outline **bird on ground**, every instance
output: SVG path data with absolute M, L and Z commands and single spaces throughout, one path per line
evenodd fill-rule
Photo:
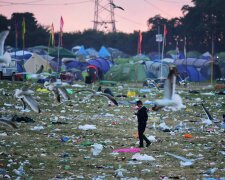
M 101 92 L 111 95 L 113 98 L 114 96 L 114 95 L 111 90 L 110 88 L 105 88 L 103 91 L 101 86 L 100 85 L 97 91 L 100 92 Z
M 14 119 L 12 118 L 13 119 L 8 119 L 1 117 L 0 119 L 0 123 L 11 127 L 15 129 L 17 129 L 17 128 L 16 124 L 12 121 Z
M 61 101 L 61 96 L 62 96 L 64 100 L 70 100 L 69 94 L 68 93 L 64 85 L 62 84 L 57 83 L 55 78 L 51 78 L 50 80 L 45 82 L 44 85 L 44 87 L 53 93 L 55 98 L 58 103 L 62 102 Z
M 209 112 L 206 108 L 202 102 L 201 105 L 207 117 L 207 119 L 211 120 L 212 122 L 214 120 L 210 113 Z
M 0 34 L 0 64 L 2 64 L 8 66 L 9 66 L 9 65 L 11 62 L 11 57 L 9 53 L 7 52 L 4 53 L 4 47 L 5 41 L 9 33 L 9 30 L 5 30 L 7 31 L 2 31 Z
M 124 12 L 124 8 L 122 8 L 122 7 L 117 5 L 113 3 L 108 3 L 111 5 L 112 5 L 113 8 L 117 8 L 123 10 Z
M 95 91 L 91 89 L 83 89 L 75 92 L 77 93 L 86 91 L 92 93 L 90 97 L 88 98 L 91 98 L 95 96 L 104 97 L 111 101 L 111 102 L 117 106 L 118 106 L 118 102 L 116 101 L 114 97 L 109 94 L 101 92 L 102 91 Z
M 22 101 L 23 105 L 23 109 L 25 110 L 27 106 L 28 105 L 29 105 L 31 109 L 35 112 L 40 113 L 41 111 L 39 106 L 35 99 L 32 97 L 32 93 L 33 95 L 34 91 L 30 90 L 26 87 L 23 87 L 20 89 L 16 89 L 15 92 L 14 96 L 18 99 L 20 99 Z

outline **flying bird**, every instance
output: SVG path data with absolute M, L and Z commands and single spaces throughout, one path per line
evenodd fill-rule
M 122 10 L 125 11 L 123 10 L 125 9 L 120 6 L 116 5 L 113 3 L 108 3 L 114 7 L 112 8 L 117 8 Z
M 65 87 L 66 86 L 61 85 L 63 84 L 59 84 L 55 81 L 57 80 L 53 78 L 51 79 L 50 80 L 45 82 L 44 85 L 44 87 L 53 93 L 55 98 L 58 103 L 62 102 L 61 101 L 61 96 L 62 96 L 64 100 L 70 100 L 69 94 L 68 93 Z
M 176 68 L 171 68 L 167 78 L 164 83 L 164 95 L 163 99 L 156 100 L 156 105 L 159 106 L 166 106 L 174 104 L 173 99 L 175 94 L 176 78 Z
M 95 96 L 105 97 L 106 98 L 112 102 L 117 106 L 118 106 L 118 102 L 114 99 L 114 97 L 109 94 L 98 91 L 97 92 L 91 89 L 83 89 L 75 92 L 77 93 L 87 91 L 93 94 L 89 97 L 91 98 Z
M 7 31 L 2 31 L 0 34 L 0 64 L 5 64 L 3 65 L 9 66 L 9 65 L 11 62 L 11 57 L 9 53 L 7 52 L 4 53 L 4 47 L 5 41 L 9 33 L 9 30 L 5 30 Z
M 10 119 L 7 119 L 2 117 L 1 119 L 0 117 L 0 123 L 11 127 L 12 128 L 17 129 L 17 128 L 16 124 L 12 121 L 13 119 L 14 118 Z
M 22 87 L 21 89 L 17 89 L 15 90 L 15 94 L 14 94 L 16 98 L 21 100 L 23 104 L 23 108 L 26 109 L 27 105 L 29 105 L 31 109 L 35 112 L 40 113 L 41 111 L 39 107 L 37 102 L 36 101 L 32 96 L 32 93 L 33 95 L 34 91 L 30 90 L 26 87 Z

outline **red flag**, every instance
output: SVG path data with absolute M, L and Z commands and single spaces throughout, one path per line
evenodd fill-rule
M 165 47 L 166 45 L 166 36 L 168 32 L 165 24 L 164 25 L 164 38 L 163 36 L 164 42 Z
M 165 24 L 164 26 L 164 36 L 166 36 L 168 32 Z
M 141 54 L 142 46 L 141 48 L 142 40 L 142 33 L 143 32 L 139 31 L 139 35 L 138 48 L 138 54 Z

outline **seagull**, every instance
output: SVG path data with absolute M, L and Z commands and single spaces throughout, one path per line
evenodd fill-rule
M 181 97 L 177 94 L 175 93 L 176 81 L 177 71 L 176 67 L 172 67 L 174 68 L 171 68 L 167 78 L 165 81 L 164 86 L 164 95 L 163 99 L 156 100 L 155 102 L 156 106 L 164 107 L 165 106 L 169 106 L 173 107 L 173 110 L 177 110 L 182 108 L 185 107 L 182 102 L 182 101 Z
M 210 113 L 209 112 L 206 108 L 202 102 L 201 105 L 202 106 L 205 113 L 208 119 L 212 121 L 214 120 Z
M 61 96 L 62 96 L 64 100 L 70 100 L 69 94 L 68 93 L 64 85 L 63 87 L 63 84 L 59 84 L 57 83 L 55 78 L 51 78 L 50 80 L 45 82 L 44 85 L 44 87 L 53 93 L 55 98 L 58 103 L 62 102 L 61 101 Z
M 114 96 L 114 95 L 111 90 L 110 88 L 105 88 L 107 89 L 102 90 L 102 87 L 100 85 L 97 91 L 100 92 L 101 92 L 111 95 L 113 98 Z
M 6 125 L 7 125 L 15 129 L 17 129 L 17 128 L 16 124 L 12 121 L 13 119 L 14 118 L 10 119 L 7 119 L 2 117 L 1 119 L 0 117 L 0 123 Z
M 44 68 L 44 66 L 42 64 L 36 72 L 36 74 L 39 74 L 43 72 Z
M 26 109 L 26 105 L 29 105 L 33 111 L 37 112 L 38 113 L 42 112 L 41 111 L 36 101 L 36 100 L 30 95 L 34 93 L 34 91 L 27 89 L 29 88 L 23 87 L 20 89 L 16 89 L 15 92 L 14 96 L 22 101 L 24 109 Z
M 120 6 L 116 5 L 113 3 L 108 3 L 114 7 L 112 8 L 117 8 L 122 10 L 125 11 L 123 10 L 125 9 Z
M 180 156 L 167 152 L 164 153 L 168 155 L 169 155 L 178 159 L 181 160 L 180 163 L 181 166 L 189 166 L 193 165 L 196 160 L 199 160 L 204 158 L 202 157 L 194 159 L 188 159 L 184 157 Z
M 93 94 L 89 97 L 91 98 L 95 96 L 99 96 L 104 97 L 108 99 L 112 102 L 117 106 L 118 106 L 118 102 L 114 99 L 114 97 L 109 94 L 98 91 L 97 92 L 91 89 L 83 89 L 75 92 L 77 93 L 85 91 L 91 92 Z
M 4 47 L 5 41 L 9 33 L 9 30 L 5 30 L 7 31 L 2 31 L 0 34 L 0 64 L 5 64 L 3 65 L 9 66 L 9 65 L 11 62 L 11 57 L 9 53 L 7 52 L 4 53 Z

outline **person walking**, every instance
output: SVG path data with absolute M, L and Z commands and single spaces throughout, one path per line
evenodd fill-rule
M 134 114 L 137 116 L 138 124 L 138 129 L 139 143 L 139 147 L 142 148 L 144 147 L 144 139 L 146 142 L 146 147 L 148 147 L 151 143 L 144 134 L 147 123 L 148 117 L 148 109 L 144 106 L 143 105 L 142 101 L 140 100 L 139 99 L 136 103 L 136 104 L 138 108 L 138 111 Z

